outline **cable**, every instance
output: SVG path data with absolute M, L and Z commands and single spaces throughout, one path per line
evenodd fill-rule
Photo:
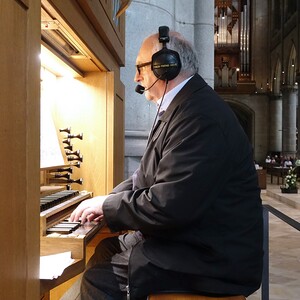
M 156 123 L 158 115 L 164 99 L 164 97 L 166 93 L 168 82 L 168 80 L 166 80 L 166 83 L 164 91 L 161 102 L 160 103 L 156 113 L 154 121 L 152 125 L 152 126 L 149 136 L 150 138 L 151 136 Z

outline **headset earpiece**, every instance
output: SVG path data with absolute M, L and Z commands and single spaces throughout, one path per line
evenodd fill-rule
M 180 58 L 178 52 L 171 50 L 166 47 L 166 43 L 169 42 L 169 28 L 166 26 L 160 26 L 159 29 L 159 42 L 163 43 L 163 48 L 159 51 L 153 54 L 152 59 L 151 67 L 153 72 L 157 78 L 168 81 L 173 79 L 179 74 L 181 67 L 181 63 Z

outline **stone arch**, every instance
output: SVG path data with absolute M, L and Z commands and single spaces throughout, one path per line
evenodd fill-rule
M 233 99 L 225 99 L 225 100 L 229 105 L 235 114 L 238 119 L 248 138 L 251 144 L 254 146 L 254 139 L 255 133 L 254 135 L 255 126 L 254 122 L 255 118 L 255 114 L 253 110 L 248 106 Z

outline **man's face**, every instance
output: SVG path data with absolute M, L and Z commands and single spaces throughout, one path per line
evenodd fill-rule
M 134 81 L 138 83 L 147 89 L 157 80 L 157 78 L 151 69 L 151 60 L 153 52 L 152 53 L 153 45 L 153 40 L 148 39 L 144 41 L 141 47 L 136 60 L 136 65 L 137 67 L 135 76 Z M 148 100 L 156 102 L 162 95 L 162 88 L 164 88 L 164 83 L 162 86 L 163 80 L 158 80 L 149 90 L 145 91 L 145 96 Z

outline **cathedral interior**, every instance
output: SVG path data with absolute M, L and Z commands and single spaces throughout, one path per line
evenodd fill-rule
M 297 132 L 300 127 L 299 95 L 300 73 L 300 0 L 114 0 L 15 0 L 0 1 L 1 59 L 0 85 L 1 115 L 0 137 L 1 147 L 0 189 L 1 193 L 0 208 L 3 217 L 0 222 L 2 276 L 0 283 L 0 299 L 12 300 L 25 299 L 59 300 L 85 267 L 85 264 L 102 238 L 112 233 L 102 228 L 87 228 L 85 234 L 48 237 L 47 231 L 56 223 L 70 214 L 70 210 L 81 201 L 94 195 L 105 195 L 136 170 L 145 149 L 149 133 L 155 118 L 156 106 L 135 92 L 136 57 L 143 39 L 163 25 L 181 33 L 194 45 L 199 59 L 198 73 L 231 107 L 250 141 L 257 169 L 262 201 L 269 217 L 266 222 L 265 242 L 266 263 L 263 286 L 248 300 L 298 300 L 300 292 L 299 269 L 300 243 L 299 239 L 300 201 L 299 194 L 283 194 L 281 189 L 289 168 L 284 165 L 285 161 L 300 159 L 300 143 Z M 52 255 L 69 250 L 74 260 L 58 278 L 40 278 L 40 260 L 42 256 Z M 61 204 L 42 211 L 42 197 L 68 188 L 77 188 L 81 197 L 76 196 L 66 204 Z M 56 62 L 64 69 L 56 68 Z
M 297 1 L 271 1 L 268 12 L 268 22 L 264 30 L 268 31 L 268 40 L 256 40 L 254 33 L 256 24 L 253 18 L 253 10 L 250 5 L 256 5 L 248 1 L 215 1 L 215 79 L 214 83 L 215 89 L 227 98 L 226 94 L 245 94 L 250 95 L 257 94 L 266 96 L 269 109 L 269 129 L 267 133 L 267 153 L 280 153 L 284 156 L 297 156 L 297 92 L 298 88 L 297 73 L 299 77 L 299 70 L 296 64 L 297 58 L 297 48 L 299 48 L 299 36 L 297 16 Z M 239 105 L 231 103 L 232 107 L 249 137 L 250 141 L 254 141 L 253 123 L 255 118 L 249 109 L 244 109 Z M 266 72 L 255 62 L 257 56 L 256 47 L 265 48 Z M 262 46 L 263 42 L 269 46 Z M 262 161 L 262 156 L 257 159 Z M 255 108 L 253 114 L 257 114 Z
M 232 108 L 245 131 L 253 147 L 254 159 L 258 164 L 263 165 L 268 155 L 296 158 L 298 154 L 298 95 L 300 39 L 299 18 L 299 1 L 293 0 L 278 1 L 234 0 L 227 1 L 215 0 L 213 5 L 205 1 L 189 1 L 184 4 L 188 9 L 182 10 L 180 1 L 175 1 L 168 5 L 163 1 L 160 6 L 150 2 L 133 1 L 126 12 L 126 64 L 121 74 L 126 87 L 125 126 L 125 176 L 133 172 L 142 152 L 153 115 L 151 108 L 134 94 L 133 79 L 133 69 L 135 54 L 144 36 L 154 31 L 161 23 L 165 23 L 173 29 L 185 34 L 194 44 L 199 54 L 200 62 L 199 73 L 222 97 Z M 148 16 L 142 20 L 138 19 L 140 14 Z M 151 20 L 150 24 L 146 20 Z

